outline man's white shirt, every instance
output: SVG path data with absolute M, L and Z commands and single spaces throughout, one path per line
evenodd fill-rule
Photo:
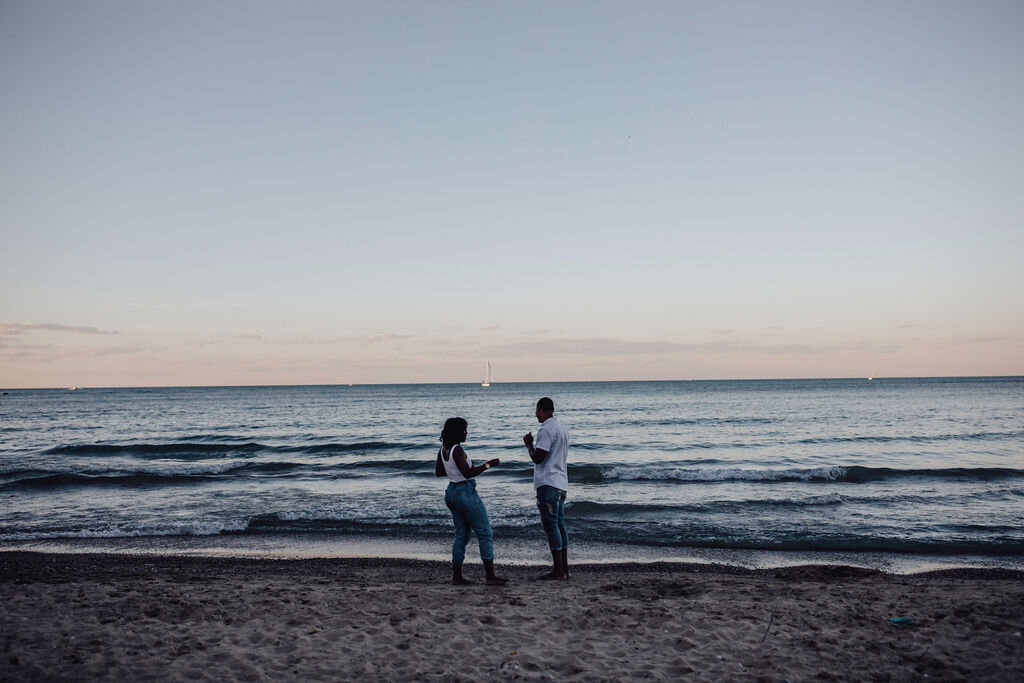
M 564 491 L 568 491 L 567 460 L 569 443 L 567 430 L 554 416 L 544 421 L 538 431 L 535 441 L 535 448 L 547 451 L 548 455 L 542 463 L 534 465 L 534 489 L 547 485 Z

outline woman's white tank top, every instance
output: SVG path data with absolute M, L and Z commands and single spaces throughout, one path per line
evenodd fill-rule
M 467 481 L 459 469 L 450 451 L 446 460 L 443 446 L 442 445 L 441 452 L 441 456 L 448 478 L 453 482 L 460 482 Z M 466 453 L 467 464 L 471 469 L 473 466 L 472 462 Z M 454 444 L 451 449 L 454 449 Z

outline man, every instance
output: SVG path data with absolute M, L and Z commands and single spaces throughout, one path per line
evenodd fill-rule
M 553 416 L 554 406 L 550 398 L 544 397 L 537 402 L 535 415 L 540 424 L 535 447 L 532 432 L 522 437 L 534 466 L 534 487 L 536 491 L 537 503 L 552 554 L 553 568 L 543 579 L 568 579 L 567 549 L 568 538 L 564 522 L 564 515 L 568 484 L 567 469 L 568 433 L 565 427 Z

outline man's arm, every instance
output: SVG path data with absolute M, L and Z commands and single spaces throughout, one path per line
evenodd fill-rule
M 541 464 L 545 460 L 549 453 L 548 451 L 535 447 L 532 433 L 529 433 L 523 437 L 524 444 L 526 445 L 531 460 L 536 464 Z

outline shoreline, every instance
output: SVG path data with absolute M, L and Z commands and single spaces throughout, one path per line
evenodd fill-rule
M 0 634 L 4 642 L 0 680 L 268 679 L 305 680 L 621 680 L 630 678 L 736 680 L 1012 680 L 1024 678 L 1024 573 L 1015 570 L 959 569 L 908 575 L 835 565 L 752 569 L 726 565 L 663 562 L 573 565 L 570 581 L 539 581 L 537 565 L 498 565 L 498 572 L 511 580 L 506 587 L 485 587 L 480 562 L 467 562 L 465 569 L 474 586 L 452 587 L 446 561 L 369 557 L 287 559 L 94 553 L 68 554 L 0 551 Z
M 168 572 L 200 571 L 208 574 L 258 572 L 294 574 L 317 574 L 347 569 L 395 572 L 422 572 L 444 578 L 450 570 L 450 561 L 396 557 L 349 556 L 343 557 L 250 557 L 226 555 L 181 555 L 170 553 L 43 552 L 0 549 L 0 581 L 55 581 L 146 576 L 154 570 Z M 592 576 L 603 574 L 684 574 L 762 578 L 829 580 L 846 578 L 913 579 L 966 579 L 980 581 L 1020 581 L 1024 586 L 1024 571 L 1004 568 L 951 567 L 904 574 L 852 565 L 830 564 L 798 564 L 774 567 L 752 567 L 708 562 L 660 561 L 645 562 L 630 561 L 574 564 L 572 572 Z M 539 574 L 542 564 L 499 563 L 495 566 L 524 577 Z M 478 573 L 482 563 L 467 555 L 466 571 Z M 87 576 L 77 573 L 84 568 L 90 569 Z
M 238 534 L 199 536 L 173 536 L 42 539 L 0 542 L 0 552 L 36 552 L 54 554 L 97 554 L 281 559 L 384 558 L 395 560 L 417 560 L 447 563 L 450 559 L 450 536 L 412 538 L 400 536 L 305 534 Z M 964 569 L 1024 571 L 1024 555 L 939 555 L 869 551 L 799 551 L 666 547 L 575 541 L 571 548 L 572 563 L 600 566 L 637 566 L 657 563 L 732 566 L 740 568 L 769 570 L 804 565 L 845 566 L 897 575 L 912 575 L 935 571 Z M 503 539 L 495 543 L 496 562 L 512 566 L 543 566 L 551 560 L 542 538 L 532 539 Z M 467 553 L 467 563 L 471 564 L 476 556 L 475 542 Z

